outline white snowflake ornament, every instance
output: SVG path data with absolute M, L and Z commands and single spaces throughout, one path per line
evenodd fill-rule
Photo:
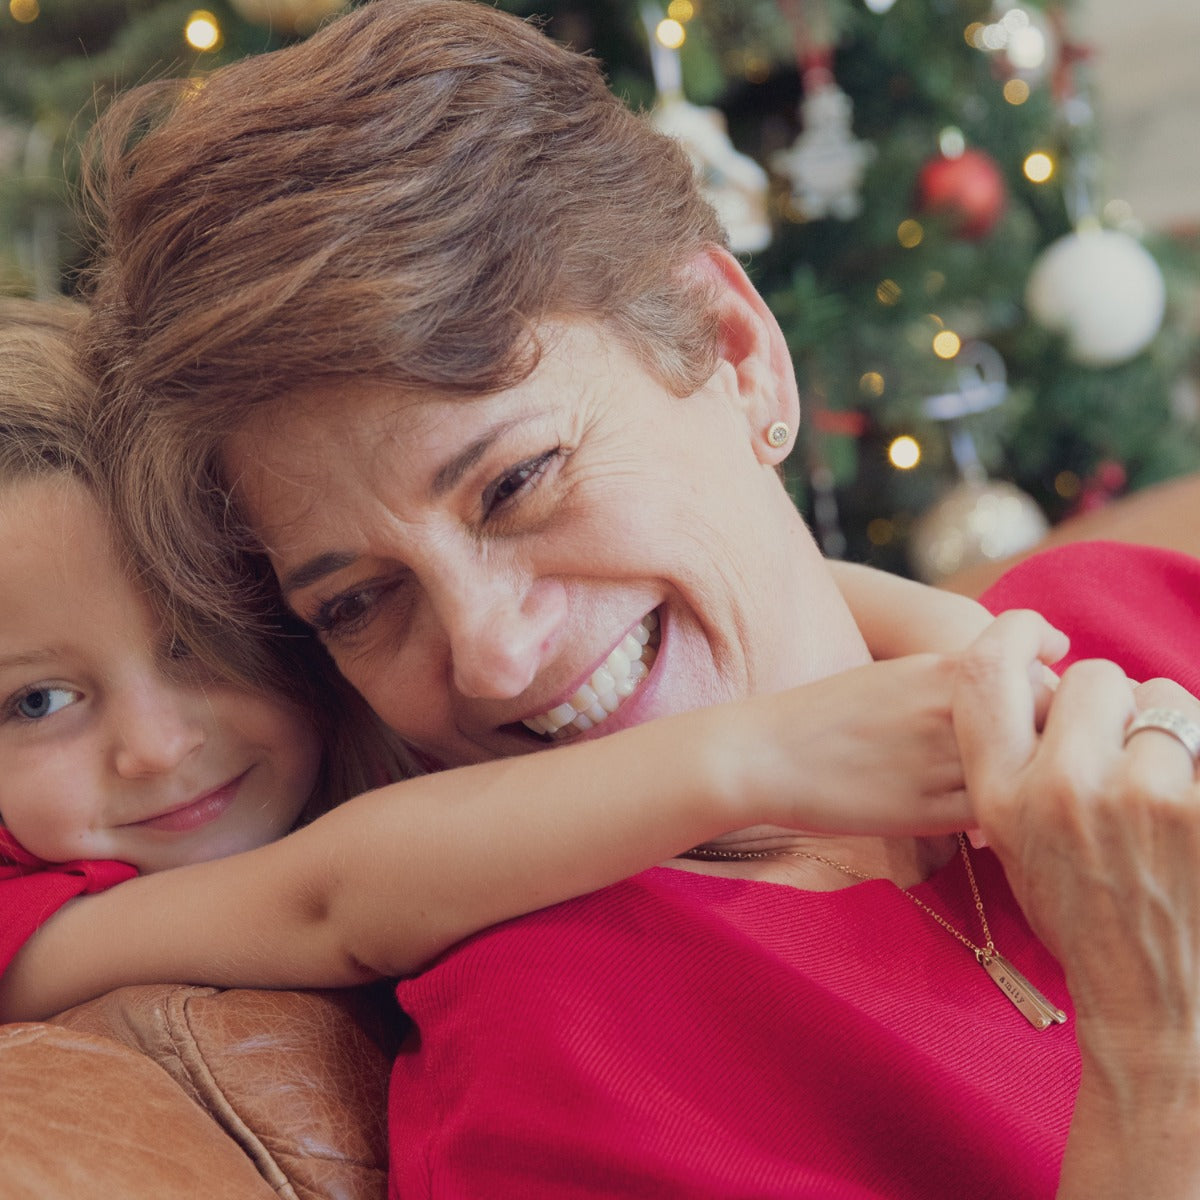
M 858 215 L 862 207 L 860 190 L 865 171 L 876 151 L 870 143 L 853 137 L 851 126 L 853 102 L 835 83 L 824 83 L 807 92 L 802 104 L 803 129 L 791 147 L 774 155 L 771 166 L 791 182 L 793 204 L 808 219 L 830 217 L 848 221 Z

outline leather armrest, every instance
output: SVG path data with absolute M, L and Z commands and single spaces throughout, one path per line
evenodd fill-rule
M 151 1060 L 107 1039 L 54 1025 L 29 1023 L 0 1026 L 0 1191 L 7 1200 L 76 1200 L 88 1196 L 146 1200 L 270 1200 L 277 1194 L 234 1142 Z
M 145 1055 L 167 1073 L 181 1091 L 220 1125 L 277 1194 L 311 1200 L 378 1200 L 386 1194 L 388 1076 L 403 1022 L 390 989 L 379 987 L 330 992 L 263 991 L 174 985 L 124 988 L 55 1017 L 54 1025 L 110 1039 Z

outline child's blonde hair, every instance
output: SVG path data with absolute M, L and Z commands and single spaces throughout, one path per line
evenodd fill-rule
M 73 360 L 68 342 L 84 315 L 83 307 L 67 301 L 41 303 L 4 298 L 0 300 L 0 486 L 49 474 L 67 473 L 95 486 L 95 477 L 84 453 L 83 410 L 91 391 L 86 377 Z
M 414 772 L 404 749 L 337 673 L 317 641 L 298 621 L 290 628 L 282 618 L 278 629 L 220 629 L 189 619 L 188 613 L 172 605 L 164 615 L 205 667 L 236 686 L 285 698 L 307 710 L 324 750 L 321 778 L 305 816 L 309 818 L 354 794 Z M 0 488 L 31 479 L 65 474 L 84 483 L 111 513 L 118 546 L 122 540 L 123 524 L 110 502 L 112 482 L 94 451 L 87 428 L 96 388 L 75 359 L 75 337 L 87 311 L 82 305 L 68 301 L 41 302 L 0 297 Z M 132 558 L 125 563 L 136 581 Z M 160 602 L 161 591 L 155 590 L 152 602 Z

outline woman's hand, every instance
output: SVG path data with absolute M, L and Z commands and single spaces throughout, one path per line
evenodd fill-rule
M 1167 707 L 1200 724 L 1200 703 L 1175 684 L 1160 679 L 1137 687 L 1113 663 L 1084 661 L 1066 670 L 1039 733 L 1026 681 L 1014 667 L 1012 645 L 1023 641 L 1028 650 L 1042 634 L 1031 614 L 1013 613 L 1001 618 L 977 643 L 956 687 L 954 718 L 976 814 L 1031 924 L 1063 964 L 1076 1012 L 1083 1076 L 1059 1196 L 1168 1198 L 1200 1195 L 1200 912 L 1200 794 L 1193 755 L 1174 737 L 1152 729 L 1125 739 L 1125 731 L 1140 706 Z

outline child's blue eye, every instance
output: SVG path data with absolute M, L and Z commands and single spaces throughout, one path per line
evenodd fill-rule
M 60 687 L 43 687 L 28 690 L 16 701 L 15 709 L 23 717 L 30 720 L 38 720 L 57 712 L 78 700 L 81 694 L 72 689 Z

